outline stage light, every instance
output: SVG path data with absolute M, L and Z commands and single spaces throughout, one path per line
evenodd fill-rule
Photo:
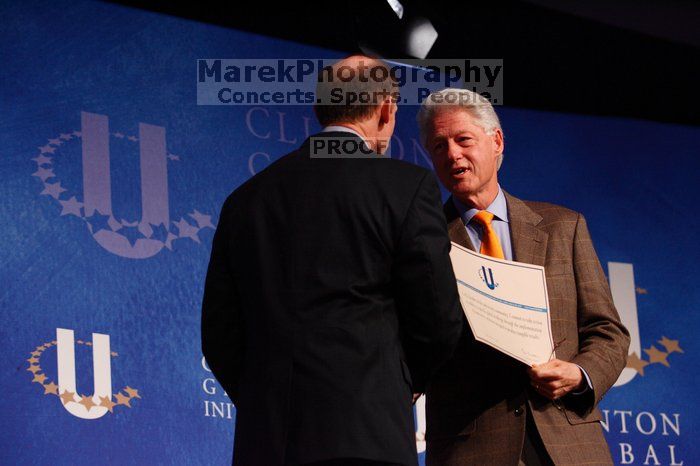
M 365 0 L 357 0 L 353 5 L 356 29 L 356 35 L 359 47 L 365 54 L 387 58 L 414 58 L 425 59 L 438 38 L 438 32 L 430 21 L 417 6 L 410 2 L 402 2 L 398 0 L 387 0 L 386 4 Z

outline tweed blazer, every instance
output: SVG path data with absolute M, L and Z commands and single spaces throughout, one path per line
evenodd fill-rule
M 518 464 L 524 440 L 527 417 L 531 415 L 547 451 L 556 465 L 587 464 L 613 464 L 600 424 L 601 417 L 597 405 L 625 367 L 630 338 L 614 306 L 606 277 L 597 257 L 583 216 L 571 210 L 547 203 L 523 201 L 506 194 L 514 261 L 545 266 L 553 339 L 558 344 L 556 358 L 575 363 L 584 368 L 590 378 L 592 390 L 580 395 L 569 394 L 555 403 L 538 394 L 530 385 L 525 365 L 475 340 L 470 332 L 465 336 L 452 357 L 440 370 L 427 392 L 427 462 L 429 466 L 483 465 L 514 466 Z M 444 207 L 451 241 L 474 250 L 463 223 L 450 197 Z

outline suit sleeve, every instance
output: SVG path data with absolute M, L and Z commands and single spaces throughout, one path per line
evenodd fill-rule
M 205 283 L 202 307 L 201 332 L 202 351 L 209 367 L 232 401 L 236 404 L 238 382 L 243 361 L 244 341 L 243 323 L 232 271 L 229 252 L 232 239 L 231 223 L 233 215 L 231 207 L 231 197 L 224 204 L 214 236 Z
M 424 392 L 431 375 L 452 353 L 463 331 L 465 323 L 459 300 L 455 278 L 449 254 L 451 245 L 442 208 L 439 188 L 432 174 L 426 173 L 421 182 L 408 211 L 399 235 L 393 271 L 393 277 L 402 344 L 413 383 L 413 392 L 418 393 Z
M 596 254 L 584 217 L 579 214 L 573 241 L 573 263 L 575 275 L 577 298 L 577 314 L 579 338 L 579 353 L 572 361 L 584 369 L 590 378 L 593 390 L 587 401 L 581 408 L 582 413 L 587 413 L 594 409 L 607 391 L 615 382 L 626 364 L 630 340 L 628 331 L 622 324 L 613 302 L 607 279 Z

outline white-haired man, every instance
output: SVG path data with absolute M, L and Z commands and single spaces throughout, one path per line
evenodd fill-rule
M 499 186 L 497 174 L 503 159 L 504 138 L 498 117 L 490 103 L 480 95 L 461 89 L 445 89 L 428 97 L 419 111 L 418 118 L 423 143 L 431 155 L 435 170 L 442 183 L 452 194 L 444 206 L 450 236 L 453 241 L 471 249 L 500 258 L 545 266 L 557 358 L 537 366 L 529 367 L 477 341 L 470 335 L 462 341 L 451 360 L 439 370 L 427 393 L 427 464 L 445 466 L 471 464 L 504 466 L 551 464 L 613 464 L 602 432 L 597 404 L 624 368 L 630 339 L 614 306 L 606 279 L 592 244 L 584 218 L 579 213 L 548 203 L 523 201 L 508 194 Z

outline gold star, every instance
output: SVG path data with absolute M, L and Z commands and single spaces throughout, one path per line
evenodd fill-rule
M 39 371 L 41 370 L 40 366 L 36 365 L 30 365 L 27 369 L 27 371 L 29 371 L 35 374 Z
M 27 363 L 28 362 L 31 364 L 37 363 L 39 360 L 34 356 L 31 358 L 27 359 Z
M 100 406 L 105 407 L 111 412 L 113 412 L 113 408 L 116 404 L 110 398 L 106 397 L 99 397 L 100 401 Z
M 51 342 L 53 345 L 57 345 L 57 341 L 55 340 Z
M 69 402 L 74 402 L 74 395 L 76 394 L 68 390 L 65 390 L 59 397 L 62 401 L 64 405 L 68 403 Z
M 79 344 L 83 344 L 84 342 L 81 340 L 77 340 L 78 345 Z
M 57 395 L 58 390 L 58 386 L 54 383 L 52 382 L 44 385 L 44 395 L 51 394 Z
M 644 376 L 644 367 L 649 364 L 648 362 L 640 359 L 636 353 L 631 353 L 633 354 L 628 355 L 626 367 L 631 368 L 635 370 L 642 376 Z
M 92 346 L 92 342 L 85 342 L 86 345 L 91 346 Z
M 126 386 L 124 390 L 128 394 L 130 398 L 137 398 L 141 399 L 140 395 L 138 394 L 138 390 L 136 389 L 134 389 L 128 386 Z
M 118 353 L 116 352 L 111 352 L 111 356 L 116 357 L 118 356 Z
M 43 374 L 35 374 L 33 379 L 32 382 L 37 382 L 43 385 L 43 383 L 46 378 L 47 377 Z
M 41 353 L 45 348 L 43 345 L 40 345 L 35 348 L 37 352 Z
M 640 287 L 636 287 L 636 290 L 637 294 L 648 294 L 648 291 L 645 289 Z
M 663 352 L 659 350 L 653 345 L 648 349 L 644 349 L 644 351 L 649 357 L 649 363 L 660 363 L 666 366 L 666 367 L 670 367 L 670 365 L 666 359 L 668 355 L 668 353 Z
M 677 340 L 671 340 L 664 336 L 663 336 L 661 340 L 657 341 L 662 345 L 663 345 L 668 353 L 676 352 L 683 353 L 685 352 L 679 347 L 679 341 Z
M 36 350 L 29 354 L 33 355 L 31 356 L 39 357 L 41 355 L 41 351 Z
M 115 398 L 117 401 L 116 405 L 125 405 L 130 408 L 131 407 L 129 403 L 130 398 L 120 393 L 115 394 Z
M 78 402 L 87 408 L 88 412 L 95 404 L 92 399 L 93 398 L 83 394 L 82 399 Z

